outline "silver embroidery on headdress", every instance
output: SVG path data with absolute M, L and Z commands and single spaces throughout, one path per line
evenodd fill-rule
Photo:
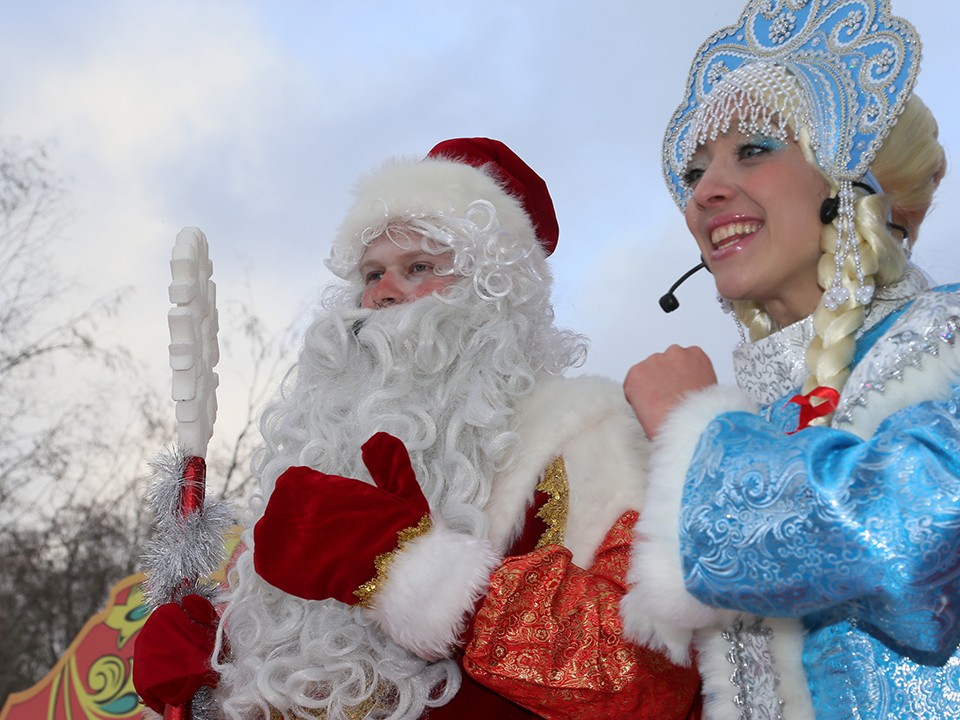
M 684 210 L 691 193 L 683 179 L 691 156 L 700 144 L 726 131 L 735 119 L 741 131 L 768 134 L 785 141 L 790 126 L 797 134 L 802 126 L 808 129 L 819 166 L 839 184 L 837 275 L 824 297 L 824 303 L 835 308 L 848 299 L 850 291 L 840 283 L 840 270 L 848 253 L 856 251 L 853 183 L 863 176 L 909 98 L 919 69 L 920 39 L 911 24 L 890 14 L 889 0 L 750 0 L 737 24 L 714 33 L 699 49 L 691 66 L 684 102 L 677 108 L 668 126 L 662 150 L 663 173 L 675 203 Z M 873 288 L 865 284 L 858 267 L 858 286 L 853 289 L 857 303 L 869 304 Z

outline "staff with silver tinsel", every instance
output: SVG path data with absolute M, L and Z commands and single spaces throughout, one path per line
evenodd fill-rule
M 213 603 L 217 586 L 206 579 L 224 561 L 224 534 L 233 522 L 227 503 L 205 499 L 206 453 L 216 416 L 218 376 L 213 369 L 219 360 L 218 323 L 212 269 L 206 236 L 197 228 L 184 228 L 177 236 L 171 259 L 170 309 L 168 319 L 171 340 L 169 354 L 172 373 L 172 397 L 176 403 L 177 445 L 152 460 L 152 476 L 146 499 L 156 515 L 156 536 L 145 551 L 144 562 L 147 578 L 144 585 L 145 599 L 154 616 L 171 615 L 169 623 L 153 623 L 140 632 L 170 633 L 138 644 L 138 651 L 150 652 L 151 658 L 136 656 L 133 670 L 136 682 L 138 664 L 171 668 L 169 678 L 153 677 L 164 697 L 176 697 L 176 704 L 165 704 L 140 692 L 145 705 L 173 720 L 200 720 L 211 717 L 210 688 L 217 682 L 204 649 L 212 644 L 218 618 Z M 193 665 L 197 669 L 184 678 L 183 668 Z M 191 621 L 185 623 L 175 615 L 184 615 Z

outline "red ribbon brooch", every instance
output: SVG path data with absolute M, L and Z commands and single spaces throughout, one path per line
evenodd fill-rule
M 837 390 L 824 386 L 818 386 L 805 395 L 796 395 L 788 401 L 787 405 L 793 403 L 800 406 L 798 428 L 786 434 L 791 435 L 809 426 L 813 420 L 827 415 L 835 410 L 839 401 L 839 394 Z M 817 398 L 820 402 L 814 405 L 813 398 Z

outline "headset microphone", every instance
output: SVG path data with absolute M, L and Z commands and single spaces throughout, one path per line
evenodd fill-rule
M 674 293 L 679 286 L 691 276 L 700 270 L 706 268 L 706 264 L 702 260 L 699 264 L 689 270 L 681 276 L 659 300 L 660 307 L 666 313 L 674 312 L 679 306 L 679 302 Z

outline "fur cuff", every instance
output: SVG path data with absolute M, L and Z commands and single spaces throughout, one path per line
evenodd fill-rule
M 775 660 L 779 681 L 779 694 L 784 703 L 783 714 L 784 720 L 814 720 L 813 704 L 808 681 L 802 662 L 804 644 L 806 633 L 800 621 L 786 618 L 767 618 L 766 621 L 774 633 L 771 647 Z
M 432 531 L 406 544 L 401 552 L 396 554 L 388 567 L 386 580 L 374 596 L 367 611 L 393 640 L 403 647 L 423 658 L 433 660 L 449 656 L 458 644 L 479 598 L 486 592 L 491 574 L 501 561 L 489 542 L 448 529 L 437 517 Z
M 780 618 L 764 618 L 763 622 L 772 632 L 767 659 L 772 663 L 766 671 L 776 674 L 777 681 L 773 688 L 760 684 L 751 689 L 750 707 L 756 715 L 764 709 L 779 708 L 782 720 L 813 720 L 814 716 L 810 691 L 802 664 L 804 630 L 798 620 Z M 741 720 L 744 711 L 735 700 L 738 688 L 730 679 L 736 668 L 730 657 L 731 645 L 722 635 L 720 627 L 697 631 L 695 642 L 697 649 L 697 664 L 703 681 L 704 715 L 712 720 Z M 775 695 L 761 694 L 774 690 Z
M 635 641 L 666 652 L 675 663 L 688 663 L 692 630 L 710 625 L 734 614 L 704 605 L 685 590 L 679 541 L 679 516 L 686 474 L 701 435 L 708 425 L 719 413 L 740 410 L 755 411 L 755 405 L 737 388 L 715 386 L 687 396 L 669 415 L 654 443 L 646 503 L 637 528 L 628 580 L 630 587 L 621 604 L 625 635 Z

